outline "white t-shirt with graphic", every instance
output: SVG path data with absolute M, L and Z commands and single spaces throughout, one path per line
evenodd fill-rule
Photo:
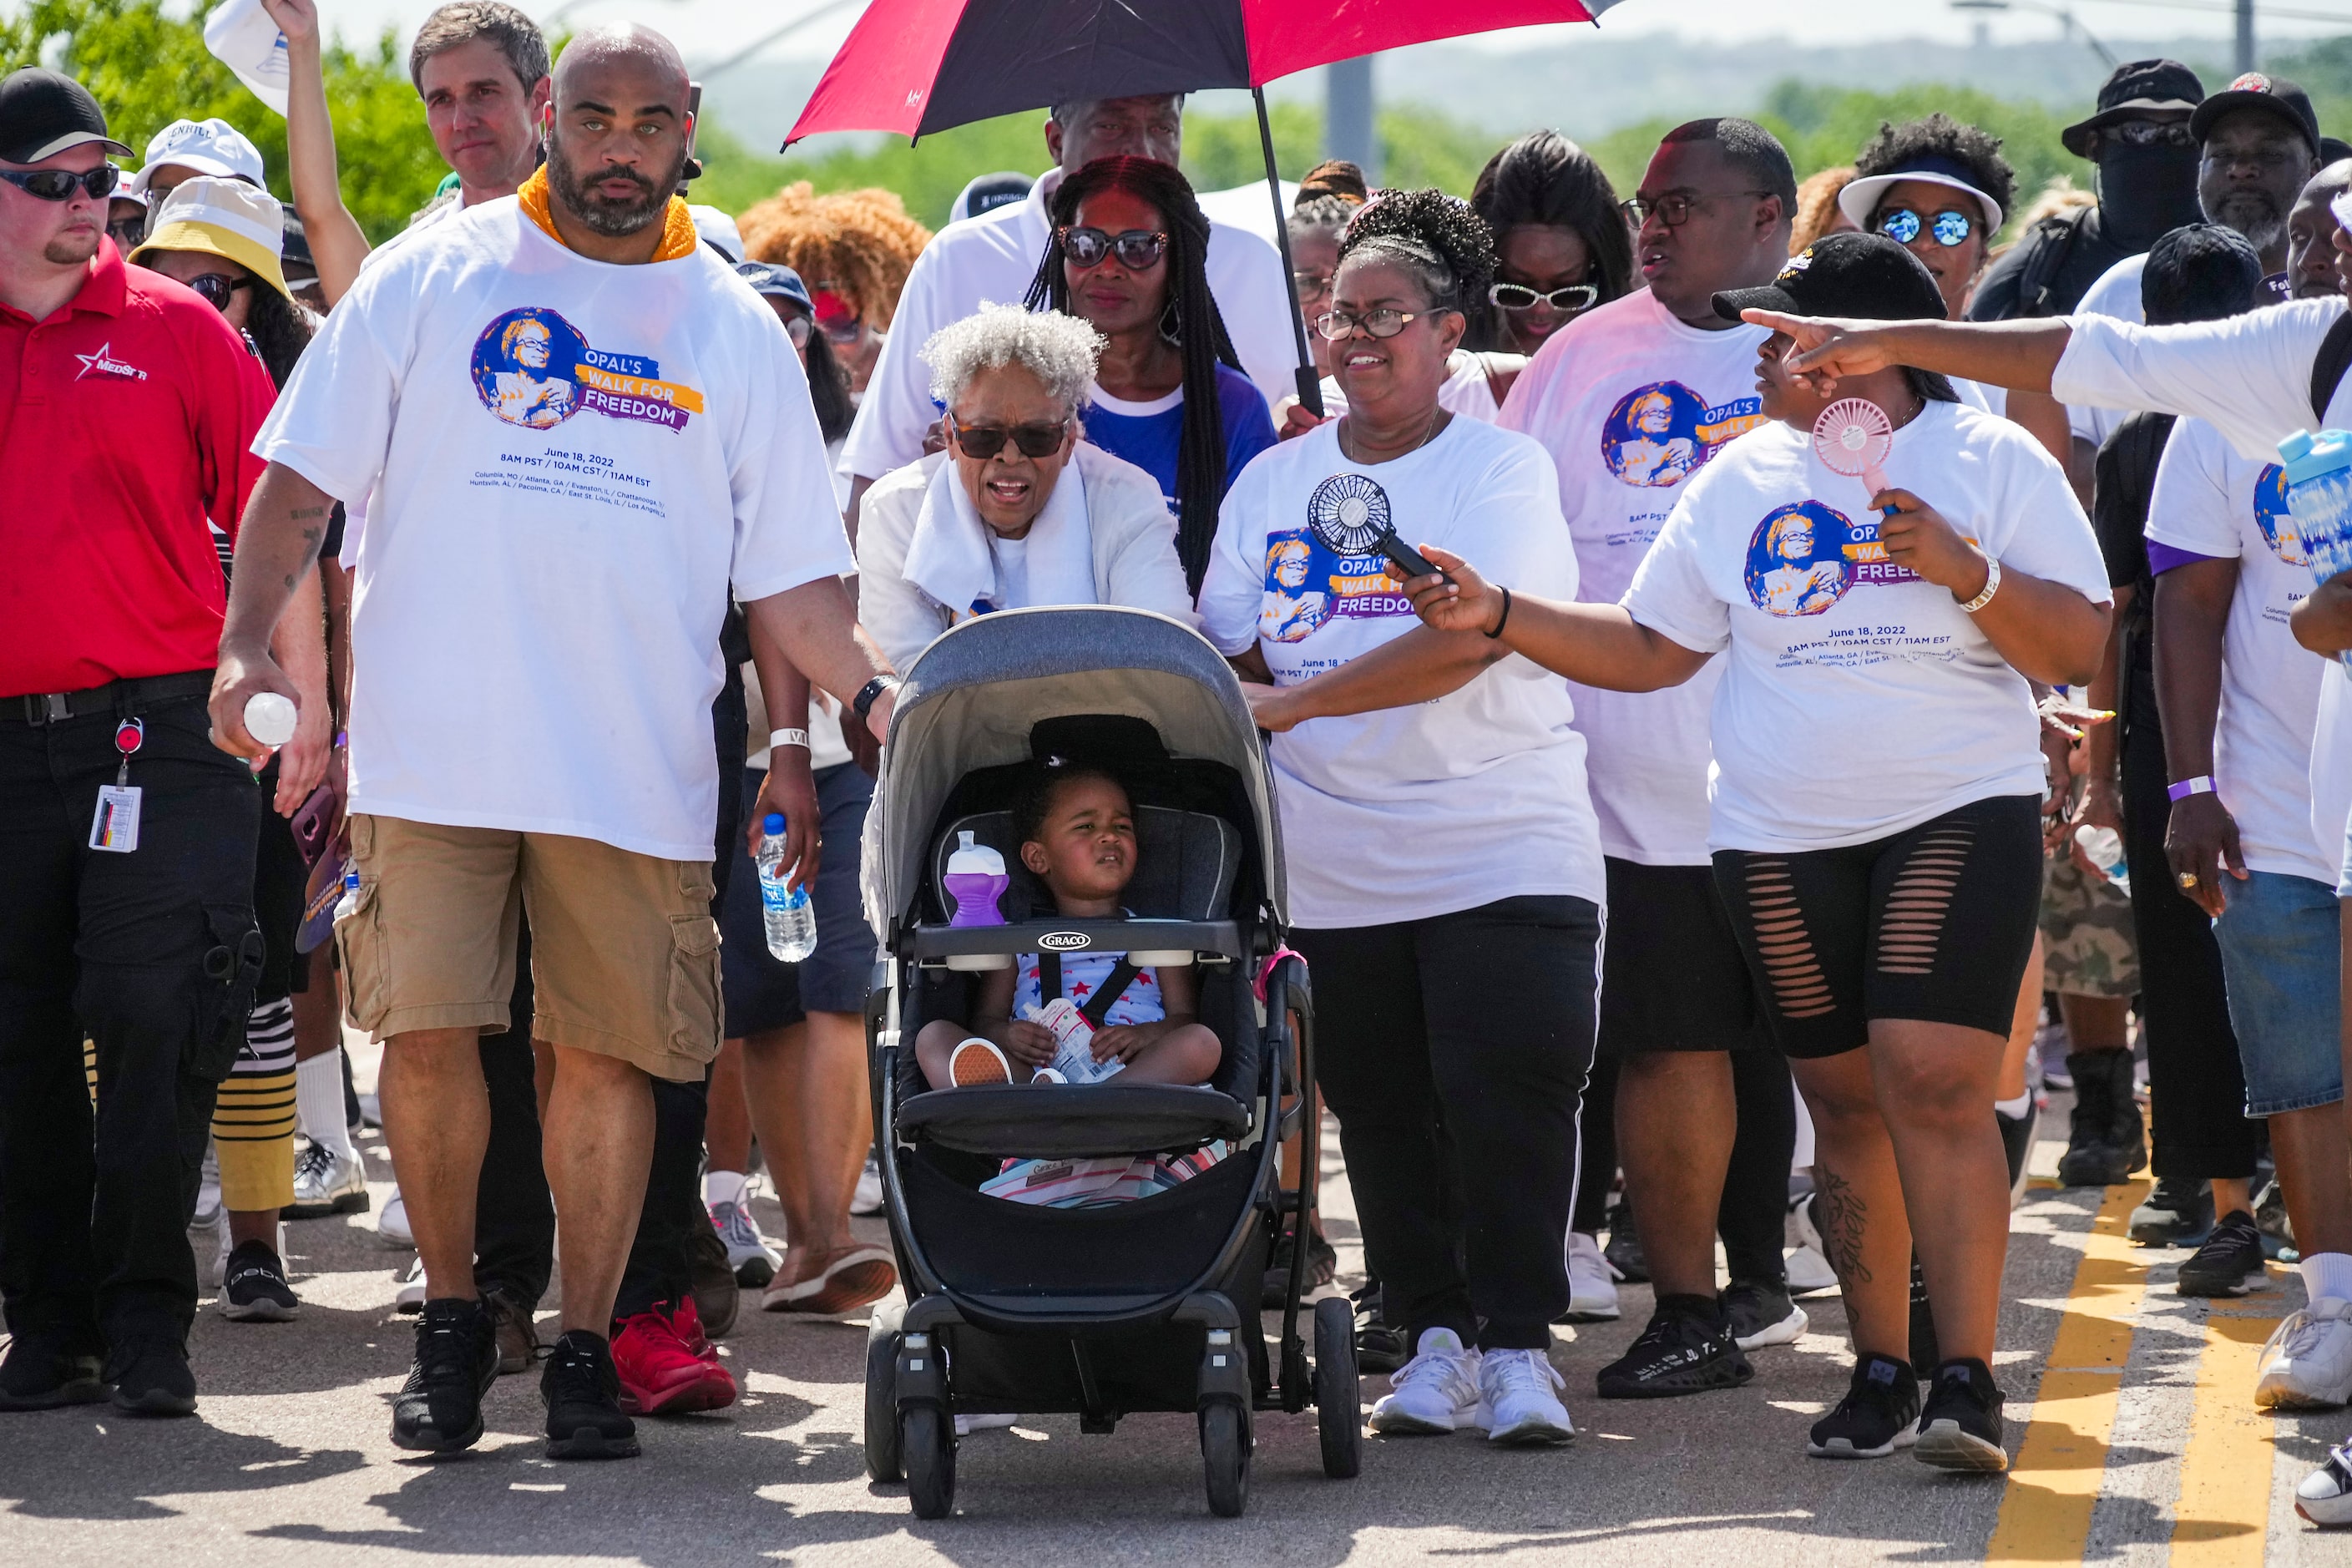
M 1353 715 L 1312 719 L 1273 739 L 1292 917 L 1304 929 L 1352 928 L 1437 916 L 1517 896 L 1566 894 L 1604 902 L 1604 878 L 1568 688 L 1524 658 L 1510 656 L 1442 699 Z M 1429 445 L 1391 462 L 1360 466 L 1341 454 L 1335 421 L 1259 455 L 1228 491 L 1199 605 L 1205 636 L 1228 656 L 1258 646 L 1277 685 L 1292 686 L 1361 656 L 1420 626 L 1387 561 L 1370 549 L 1385 522 L 1410 543 L 1433 542 L 1470 559 L 1493 579 L 1535 595 L 1573 599 L 1578 581 L 1549 460 L 1526 437 L 1456 416 Z
M 1981 798 L 2042 794 L 2043 770 L 2032 691 L 1949 594 L 1886 559 L 1862 479 L 1836 474 L 1819 462 L 1808 434 L 1774 421 L 1729 446 L 1685 491 L 1622 602 L 1637 621 L 1696 652 L 1730 651 L 1713 709 L 1712 848 L 1794 853 L 1874 842 Z M 2069 587 L 2101 605 L 2113 599 L 2095 537 L 2059 467 L 2022 427 L 1956 404 L 1932 403 L 1895 434 L 1884 468 L 1889 485 L 1912 490 L 2006 567 Z
M 679 259 L 627 267 L 589 260 L 550 238 L 508 197 L 442 219 L 364 271 L 306 353 L 253 447 L 352 506 L 377 491 L 359 542 L 352 621 L 352 809 L 422 822 L 578 836 L 667 859 L 709 860 L 718 784 L 709 711 L 725 676 L 718 641 L 730 591 L 747 602 L 853 570 L 800 360 L 771 310 L 706 246 Z
M 1679 321 L 1645 290 L 1585 312 L 1557 331 L 1521 374 L 1498 421 L 1539 441 L 1556 463 L 1563 510 L 1577 556 L 1581 600 L 1612 604 L 1622 596 L 1689 480 L 1738 435 L 1764 421 L 1754 386 L 1757 350 L 1768 333 L 1749 325 L 1705 331 Z M 1707 864 L 1709 716 L 1721 664 L 1713 660 L 1687 684 L 1647 694 L 1572 686 L 1578 729 L 1588 739 L 1592 798 L 1605 853 L 1648 866 Z
M 2151 541 L 2205 557 L 2237 559 L 2241 572 L 2224 631 L 2220 711 L 2214 738 L 2216 790 L 2237 824 L 2248 868 L 2336 883 L 2339 846 L 2323 847 L 2313 832 L 2311 766 L 2324 662 L 2297 645 L 2288 626 L 2288 614 L 2313 588 L 2312 577 L 2288 510 L 2280 465 L 2238 457 L 2209 422 L 2186 418 L 2177 423 L 2158 467 L 2144 533 Z

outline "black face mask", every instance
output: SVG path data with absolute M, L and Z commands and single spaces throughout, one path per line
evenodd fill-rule
M 2126 248 L 2139 251 L 2173 228 L 2202 221 L 2196 187 L 2200 152 L 2197 148 L 2116 146 L 2105 149 L 2097 165 L 2100 214 L 2109 237 Z

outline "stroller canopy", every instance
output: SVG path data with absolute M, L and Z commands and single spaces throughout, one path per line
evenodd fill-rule
M 1041 721 L 1070 715 L 1118 714 L 1151 723 L 1171 756 L 1223 763 L 1240 776 L 1256 821 L 1233 825 L 1255 837 L 1276 920 L 1286 921 L 1279 834 L 1265 749 L 1237 679 L 1223 658 L 1196 631 L 1157 613 L 1113 606 L 1066 606 L 996 612 L 958 624 L 931 643 L 905 672 L 876 795 L 879 853 L 869 855 L 866 869 L 868 912 L 878 931 L 908 910 L 924 881 L 932 827 L 957 784 L 973 770 L 1029 760 L 1032 729 Z

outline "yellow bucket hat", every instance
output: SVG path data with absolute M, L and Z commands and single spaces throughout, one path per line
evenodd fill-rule
M 282 270 L 283 207 L 274 195 L 240 179 L 202 176 L 186 180 L 172 191 L 154 216 L 149 236 L 128 258 L 136 263 L 152 250 L 191 251 L 213 254 L 239 264 L 291 300 Z

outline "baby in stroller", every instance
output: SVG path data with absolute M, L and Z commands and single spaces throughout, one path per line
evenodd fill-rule
M 1197 1017 L 1197 982 L 1190 969 L 1136 968 L 1119 952 L 1093 952 L 1083 955 L 1018 954 L 1015 967 L 984 973 L 980 982 L 969 1026 L 946 1019 L 932 1020 L 919 1033 L 915 1050 L 925 1078 L 934 1087 L 1099 1081 L 1116 1072 L 1128 1082 L 1194 1086 L 1208 1083 L 1222 1059 L 1222 1043 Z M 1047 889 L 1059 913 L 1071 918 L 1114 919 L 1122 913 L 1119 898 L 1137 872 L 1138 843 L 1130 801 L 1119 781 L 1104 769 L 1046 759 L 1024 784 L 1013 808 L 1021 861 Z M 1090 1043 L 1075 1031 L 1090 1029 Z

